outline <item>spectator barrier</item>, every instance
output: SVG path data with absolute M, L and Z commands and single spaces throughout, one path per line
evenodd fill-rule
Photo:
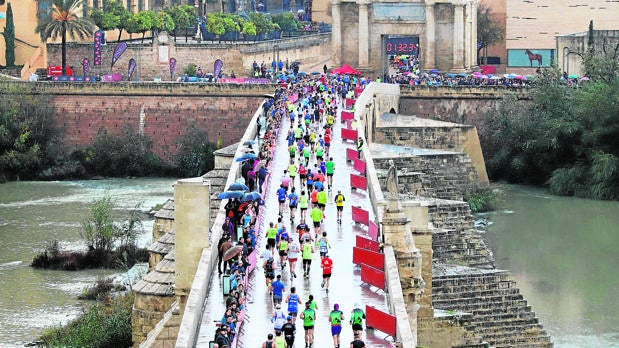
M 351 140 L 354 142 L 356 142 L 358 137 L 358 131 L 356 130 L 351 129 L 341 128 L 341 134 L 342 140 Z
M 358 189 L 367 190 L 367 179 L 366 177 L 354 174 L 350 174 L 350 184 L 352 188 Z
M 385 313 L 372 307 L 366 305 L 366 326 L 374 328 L 378 330 L 386 333 L 395 339 L 396 337 L 396 317 L 387 313 Z
M 351 206 L 352 211 L 352 215 L 353 221 L 359 223 L 363 224 L 367 226 L 369 225 L 369 213 L 368 211 L 355 206 Z
M 357 159 L 353 161 L 353 168 L 358 171 L 361 175 L 365 175 L 366 169 L 366 162 L 362 160 L 358 159 Z
M 353 247 L 353 263 L 359 265 L 364 264 L 375 268 L 380 270 L 384 269 L 384 254 L 356 247 Z
M 377 242 L 359 235 L 357 235 L 356 238 L 356 247 L 376 252 L 380 252 L 380 244 Z
M 379 229 L 378 225 L 374 222 L 372 221 L 369 223 L 368 234 L 373 241 L 378 241 Z
M 361 280 L 364 282 L 374 286 L 382 290 L 386 289 L 385 288 L 385 271 L 371 267 L 365 264 L 361 264 Z

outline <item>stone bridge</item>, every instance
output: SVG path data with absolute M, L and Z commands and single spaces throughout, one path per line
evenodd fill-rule
M 495 270 L 493 256 L 476 229 L 470 210 L 463 198 L 465 191 L 488 185 L 488 180 L 476 130 L 473 126 L 404 114 L 402 110 L 425 110 L 430 115 L 439 98 L 430 95 L 440 90 L 402 90 L 396 85 L 372 83 L 350 103 L 355 107 L 347 111 L 341 104 L 331 152 L 336 164 L 335 189 L 341 190 L 347 198 L 343 222 L 339 227 L 328 205 L 324 226 L 334 245 L 334 289 L 326 294 L 315 279 L 303 280 L 283 277 L 287 287 L 294 283 L 303 299 L 311 292 L 318 302 L 320 315 L 316 325 L 316 348 L 333 345 L 326 316 L 334 303 L 339 303 L 348 316 L 354 301 L 381 311 L 395 318 L 395 332 L 391 335 L 376 328 L 364 333 L 364 339 L 370 347 L 549 347 L 553 345 L 507 270 Z M 133 317 L 135 347 L 208 347 L 224 309 L 223 283 L 216 270 L 217 246 L 225 216 L 224 203 L 215 197 L 240 177 L 240 165 L 234 160 L 242 154 L 243 143 L 259 138 L 255 125 L 262 113 L 262 107 L 257 107 L 239 143 L 218 151 L 215 170 L 199 178 L 178 180 L 173 197 L 157 215 L 151 249 L 151 272 L 134 287 L 136 294 Z M 233 347 L 255 347 L 261 344 L 272 327 L 269 318 L 272 309 L 261 271 L 254 269 L 247 278 L 247 310 Z M 357 265 L 352 265 L 354 240 L 359 236 L 381 242 L 380 257 L 384 262 L 384 282 L 371 284 Z M 259 214 L 258 235 L 263 236 L 265 227 L 278 216 L 273 197 L 288 156 L 284 137 L 280 135 L 271 167 L 272 175 L 263 193 L 266 201 Z M 398 200 L 392 200 L 387 192 L 387 179 L 390 159 L 394 161 L 398 175 Z M 356 143 L 345 140 L 352 135 L 366 140 L 361 159 L 354 159 Z M 356 130 L 341 119 L 352 115 L 360 122 Z M 352 337 L 349 327 L 344 327 L 342 343 L 346 346 Z M 484 98 L 494 100 L 500 97 L 494 90 L 486 90 Z M 425 107 L 410 100 L 429 94 Z M 453 93 L 451 105 L 461 104 L 463 97 Z M 296 343 L 300 346 L 304 336 L 298 328 Z M 289 128 L 288 121 L 284 119 L 282 135 Z M 264 240 L 259 240 L 257 250 L 264 250 Z

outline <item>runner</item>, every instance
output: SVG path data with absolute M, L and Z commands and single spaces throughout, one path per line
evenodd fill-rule
M 270 289 L 271 284 L 275 277 L 274 267 L 273 266 L 274 260 L 270 254 L 269 256 L 265 261 L 263 265 L 263 267 L 265 275 L 265 279 L 267 287 L 268 288 Z
M 290 177 L 290 184 L 293 189 L 294 189 L 295 185 L 295 180 L 297 173 L 298 169 L 294 162 L 294 159 L 291 159 L 290 163 L 288 167 L 288 174 Z
M 302 190 L 306 183 L 307 171 L 306 167 L 302 162 L 299 167 L 300 186 Z
M 352 340 L 350 344 L 350 348 L 362 348 L 366 347 L 365 343 L 361 340 L 360 336 L 356 335 L 355 334 L 353 342 Z
M 288 196 L 290 213 L 290 220 L 291 224 L 294 224 L 294 219 L 296 211 L 299 201 L 299 197 L 296 193 L 295 187 L 292 187 L 291 192 Z
M 287 187 L 284 187 L 284 184 L 282 183 L 276 193 L 277 193 L 278 200 L 279 204 L 279 217 L 283 216 L 283 213 L 285 205 L 287 192 Z
M 327 161 L 325 165 L 326 167 L 327 181 L 328 189 L 331 190 L 332 186 L 335 164 L 332 157 L 330 157 L 328 161 Z
M 361 159 L 363 144 L 364 142 L 362 138 L 360 136 L 357 141 L 357 146 L 356 146 L 358 154 L 358 158 Z
M 310 216 L 312 220 L 314 229 L 314 235 L 315 237 L 319 235 L 321 230 L 321 220 L 322 220 L 324 216 L 323 211 L 317 206 L 319 205 L 313 205 L 313 208 L 310 213 Z
M 276 306 L 281 304 L 283 296 L 283 292 L 285 291 L 285 286 L 281 280 L 281 275 L 278 274 L 275 281 L 271 283 L 270 289 L 272 293 L 273 301 L 273 302 Z
M 282 335 L 282 331 L 280 330 L 281 331 L 276 331 L 276 334 L 274 342 L 276 348 L 286 348 L 286 342 L 283 336 Z
M 312 258 L 314 252 L 314 248 L 311 243 L 309 239 L 305 239 L 304 243 L 302 247 L 303 268 L 304 274 L 304 278 L 309 278 L 309 274 L 311 266 Z
M 341 324 L 343 322 L 344 318 L 342 311 L 339 310 L 339 306 L 336 302 L 333 311 L 330 312 L 329 317 L 329 321 L 331 325 L 331 331 L 333 338 L 334 348 L 340 348 L 340 334 L 342 329 Z
M 271 250 L 271 254 L 273 257 L 275 246 L 276 248 L 276 238 L 278 234 L 278 230 L 275 227 L 273 222 L 269 222 L 269 227 L 266 232 L 267 242 L 267 247 Z
M 309 204 L 309 198 L 307 195 L 305 190 L 303 190 L 300 197 L 299 198 L 298 206 L 300 210 L 300 221 L 305 224 L 306 219 L 307 211 Z
M 329 285 L 332 271 L 333 263 L 332 259 L 330 258 L 329 258 L 328 254 L 325 254 L 324 258 L 322 258 L 321 262 L 321 266 L 323 270 L 323 280 L 320 287 L 324 287 L 327 294 L 328 294 L 329 290 Z
M 327 194 L 324 190 L 324 188 L 320 188 L 319 192 L 317 194 L 317 203 L 319 208 L 324 212 L 327 202 L 328 199 Z
M 352 310 L 350 321 L 349 321 L 352 326 L 353 332 L 355 336 L 361 336 L 363 328 L 363 321 L 366 317 L 364 312 L 363 311 L 360 307 L 359 303 L 355 303 L 353 311 Z
M 282 329 L 284 337 L 286 344 L 286 348 L 293 348 L 294 344 L 295 337 L 296 331 L 296 327 L 293 323 L 293 317 L 289 316 L 287 317 L 287 321 L 282 327 Z
M 274 348 L 273 334 L 269 333 L 267 336 L 267 340 L 262 344 L 261 348 Z
M 335 203 L 336 203 L 337 213 L 337 220 L 338 224 L 341 224 L 344 205 L 345 199 L 344 195 L 341 192 L 341 190 L 338 190 L 338 192 L 334 199 Z
M 288 253 L 288 260 L 290 267 L 290 278 L 296 278 L 296 265 L 300 251 L 300 247 L 296 240 L 294 238 L 290 238 L 289 241 L 287 253 Z
M 315 317 L 316 315 L 315 310 L 310 308 L 310 302 L 306 302 L 305 306 L 305 310 L 301 313 L 300 318 L 303 319 L 303 325 L 305 332 L 304 339 L 305 337 L 305 348 L 311 348 L 313 343 L 313 337 Z
M 302 303 L 300 297 L 296 292 L 296 287 L 291 287 L 290 292 L 287 297 L 286 300 L 287 305 L 288 303 L 288 316 L 292 318 L 292 321 L 293 325 L 296 324 L 296 318 L 299 310 L 298 305 Z
M 282 328 L 286 321 L 287 316 L 286 316 L 281 308 L 281 304 L 277 303 L 275 306 L 275 309 L 273 313 L 271 318 L 271 322 L 274 323 L 274 330 L 277 335 L 278 331 L 281 335 L 281 332 Z
M 327 232 L 323 232 L 321 237 L 316 240 L 316 245 L 318 248 L 320 255 L 321 259 L 325 257 L 331 247 L 330 243 L 327 237 Z
M 286 232 L 286 236 L 282 236 L 280 239 L 278 246 L 279 250 L 280 261 L 280 265 L 282 270 L 285 268 L 288 246 L 288 242 L 289 238 Z

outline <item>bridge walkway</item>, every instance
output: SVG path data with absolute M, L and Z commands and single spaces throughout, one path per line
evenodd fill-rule
M 348 320 L 355 303 L 359 303 L 364 309 L 366 304 L 385 312 L 389 312 L 386 294 L 381 290 L 362 282 L 359 268 L 352 263 L 352 254 L 356 236 L 367 234 L 366 227 L 357 226 L 353 221 L 351 214 L 351 204 L 360 207 L 372 213 L 369 195 L 365 192 L 352 190 L 349 183 L 350 173 L 354 172 L 351 164 L 346 163 L 346 148 L 354 148 L 356 144 L 342 142 L 338 110 L 333 136 L 330 153 L 335 163 L 333 186 L 325 212 L 323 231 L 327 232 L 332 248 L 329 254 L 334 264 L 330 287 L 328 294 L 321 286 L 322 272 L 318 250 L 314 255 L 309 279 L 303 279 L 301 260 L 297 263 L 298 278 L 290 279 L 288 265 L 283 271 L 282 280 L 286 286 L 284 301 L 291 287 L 295 286 L 304 303 L 312 293 L 318 306 L 313 348 L 333 347 L 333 343 L 328 317 L 336 302 L 344 314 L 345 319 L 340 337 L 341 347 L 348 347 L 354 336 Z M 238 347 L 250 348 L 259 347 L 266 339 L 268 333 L 273 333 L 273 324 L 269 321 L 274 309 L 269 291 L 266 286 L 262 264 L 263 260 L 258 258 L 258 267 L 249 278 L 247 317 L 238 336 Z M 284 120 L 278 138 L 276 152 L 270 168 L 272 177 L 266 192 L 264 217 L 258 233 L 261 237 L 257 245 L 259 253 L 265 249 L 266 243 L 265 235 L 269 222 L 277 222 L 278 214 L 277 190 L 282 176 L 289 163 L 289 155 L 287 149 L 286 133 L 290 126 L 290 119 Z M 211 287 L 203 315 L 202 324 L 197 341 L 196 347 L 209 347 L 209 341 L 213 340 L 215 331 L 214 321 L 220 321 L 225 310 L 225 298 L 222 293 L 222 281 L 215 271 L 211 278 Z M 363 339 L 367 347 L 389 347 L 390 343 L 382 332 L 372 330 L 363 332 Z M 340 189 L 346 198 L 342 224 L 337 224 L 336 207 L 332 199 Z M 297 317 L 297 328 L 295 342 L 295 347 L 304 347 L 304 332 L 301 319 Z M 301 212 L 296 212 L 294 227 L 290 223 L 289 212 L 285 211 L 283 220 L 289 233 L 293 236 Z M 276 274 L 280 274 L 279 257 L 275 257 L 276 261 Z M 284 302 L 281 307 L 285 312 L 288 306 Z M 297 177 L 295 186 L 299 188 L 299 178 Z M 316 162 L 312 155 L 311 165 Z M 309 215 L 306 220 L 311 225 Z M 305 307 L 300 304 L 300 311 Z

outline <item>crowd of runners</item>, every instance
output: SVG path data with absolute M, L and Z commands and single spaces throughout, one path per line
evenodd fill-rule
M 244 242 L 243 251 L 227 270 L 225 261 L 223 271 L 236 278 L 243 266 L 245 247 L 256 247 L 264 237 L 266 241 L 260 255 L 260 262 L 271 302 L 265 305 L 273 308 L 272 316 L 257 320 L 271 320 L 274 329 L 259 346 L 266 348 L 305 347 L 315 347 L 314 332 L 317 310 L 327 311 L 334 347 L 339 348 L 342 326 L 347 323 L 355 339 L 349 345 L 353 348 L 365 347 L 362 337 L 364 313 L 358 302 L 346 314 L 337 303 L 331 308 L 319 308 L 312 294 L 298 294 L 295 283 L 319 278 L 324 294 L 328 294 L 334 264 L 330 254 L 335 253 L 338 246 L 332 244 L 329 238 L 329 231 L 325 230 L 326 210 L 333 209 L 336 213 L 337 224 L 341 224 L 346 198 L 334 183 L 346 181 L 338 176 L 338 171 L 330 154 L 334 125 L 338 117 L 338 109 L 343 103 L 344 98 L 359 84 L 357 78 L 321 75 L 315 78 L 308 78 L 286 89 L 280 88 L 264 107 L 262 115 L 257 126 L 261 138 L 258 157 L 243 175 L 245 181 L 260 192 L 268 192 L 268 185 L 277 185 L 275 198 L 279 202 L 258 200 L 255 204 L 250 204 L 247 209 L 256 209 L 261 203 L 273 210 L 277 203 L 278 214 L 276 221 L 267 221 L 263 232 L 255 228 L 255 210 L 236 218 L 234 222 L 235 227 L 228 226 L 227 236 L 239 226 L 243 227 L 243 234 L 237 245 Z M 243 310 L 238 303 L 232 308 L 227 308 L 215 338 L 216 347 L 222 348 L 231 345 L 234 339 L 234 326 Z M 266 180 L 270 173 L 272 156 L 285 156 L 288 163 L 277 182 Z M 231 297 L 243 298 L 244 294 L 237 284 Z M 284 137 L 287 148 L 276 149 L 278 137 Z M 217 341 L 217 335 L 225 335 L 229 339 Z M 302 337 L 304 343 L 295 345 L 295 339 Z M 325 342 L 321 342 L 320 347 L 326 347 Z M 320 271 L 312 271 L 316 267 L 320 267 Z

